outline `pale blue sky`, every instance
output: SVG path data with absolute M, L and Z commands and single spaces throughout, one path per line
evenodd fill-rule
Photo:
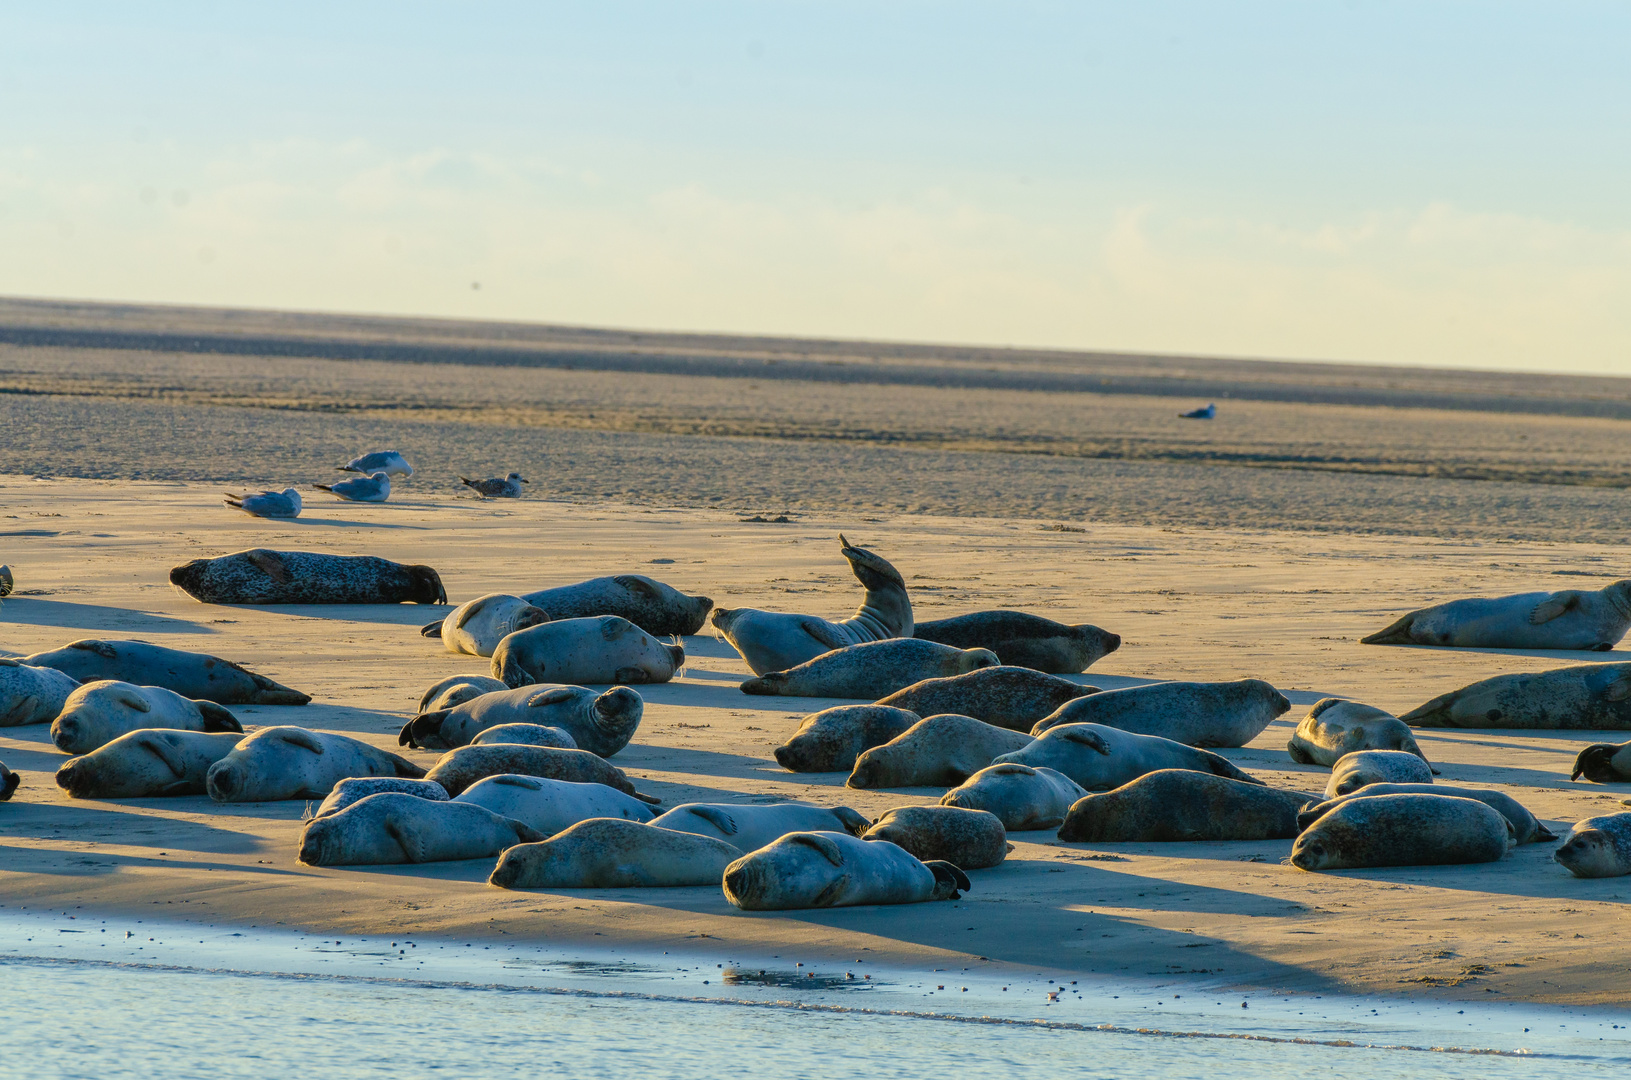
M 603 325 L 1631 373 L 1631 7 L 1611 4 L 643 4 L 145 4 L 9 5 L 0 12 L 0 294 L 526 319 Z

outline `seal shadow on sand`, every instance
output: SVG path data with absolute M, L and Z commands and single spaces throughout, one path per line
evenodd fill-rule
M 109 606 L 13 596 L 0 605 L 0 623 L 71 628 L 101 635 L 132 632 L 213 634 L 219 632 L 207 624 L 168 616 Z
M 1387 648 L 1442 653 L 1503 656 L 1568 661 L 1572 664 L 1624 662 L 1631 661 L 1631 652 L 1616 645 L 1614 649 L 1605 651 L 1585 650 L 1502 648 L 1487 648 L 1409 644 L 1381 646 Z
M 255 611 L 316 620 L 387 624 L 417 628 L 435 619 L 443 618 L 454 609 L 452 605 L 405 604 L 311 604 L 257 605 L 211 604 L 209 608 L 227 611 Z
M 184 800 L 141 799 L 137 800 L 64 800 L 59 802 L 11 804 L 0 821 L 0 837 L 44 840 L 112 842 L 127 846 L 153 846 L 216 854 L 244 854 L 260 849 L 262 841 L 254 836 L 191 819 L 140 813 L 135 809 Z M 105 853 L 76 850 L 70 853 L 78 855 Z M 8 862 L 6 869 L 22 869 Z M 155 860 L 167 866 L 167 860 Z

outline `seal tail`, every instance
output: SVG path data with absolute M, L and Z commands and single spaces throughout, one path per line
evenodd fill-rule
M 301 706 L 311 702 L 311 696 L 282 685 L 261 675 L 250 673 L 255 681 L 256 691 L 252 700 L 253 704 L 272 705 Z
M 1416 643 L 1409 633 L 1414 617 L 1414 612 L 1402 617 L 1384 629 L 1361 639 L 1360 643 L 1378 645 L 1408 645 Z
M 420 779 L 426 776 L 427 770 L 402 757 L 394 754 L 386 753 L 395 769 L 396 775 L 403 778 Z
M 1225 758 L 1218 754 L 1202 751 L 1206 755 L 1207 763 L 1214 774 L 1239 781 L 1261 786 L 1267 786 L 1265 781 L 1250 775 L 1241 770 Z
M 655 805 L 660 805 L 663 800 L 657 797 L 647 795 L 638 791 L 632 790 L 628 794 L 637 799 L 648 804 Z
M 1437 697 L 1410 711 L 1400 715 L 1400 720 L 1413 727 L 1447 727 L 1454 726 L 1451 719 L 1451 708 L 1462 692 L 1458 690 Z
M 740 689 L 744 694 L 764 696 L 774 696 L 782 693 L 783 673 L 773 672 L 762 676 L 747 680 L 740 684 Z
M 411 748 L 427 748 L 430 737 L 439 736 L 441 726 L 448 715 L 448 710 L 438 710 L 417 715 L 403 725 L 399 733 L 399 745 L 407 746 Z
M 932 900 L 954 900 L 962 898 L 959 890 L 965 892 L 971 890 L 971 884 L 965 872 L 952 863 L 942 860 L 931 860 L 923 864 L 934 874 L 935 884 Z

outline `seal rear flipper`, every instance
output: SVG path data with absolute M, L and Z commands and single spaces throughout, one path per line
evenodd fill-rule
M 1596 783 L 1614 782 L 1620 779 L 1616 774 L 1611 763 L 1612 758 L 1621 747 L 1613 744 L 1593 744 L 1583 749 L 1577 757 L 1570 778 L 1572 782 L 1583 775 L 1590 781 Z
M 1448 727 L 1455 726 L 1451 719 L 1451 708 L 1461 695 L 1463 690 L 1459 689 L 1436 697 L 1412 710 L 1400 715 L 1400 720 L 1413 727 Z
M 1267 786 L 1265 781 L 1247 774 L 1227 759 L 1220 755 L 1200 750 L 1204 755 L 1211 772 L 1217 775 L 1243 782 L 1261 786 Z
M 0 765 L 0 802 L 9 800 L 20 784 L 20 775 Z
M 428 748 L 431 739 L 436 738 L 438 742 L 443 742 L 439 738 L 441 725 L 449 714 L 449 710 L 438 710 L 420 714 L 405 723 L 399 733 L 399 745 L 407 746 L 411 748 Z
M 1316 763 L 1312 757 L 1296 740 L 1292 738 L 1287 745 L 1287 752 L 1294 763 L 1311 765 Z
M 971 883 L 965 872 L 952 863 L 942 860 L 931 860 L 922 864 L 935 875 L 935 887 L 932 900 L 953 900 L 962 898 L 959 890 L 965 892 L 971 890 Z
M 780 691 L 778 683 L 770 681 L 773 677 L 782 674 L 777 672 L 747 680 L 740 684 L 740 689 L 743 693 L 751 695 L 770 696 L 778 695 Z
M 851 835 L 860 836 L 870 827 L 871 822 L 863 815 L 848 806 L 838 806 L 830 808 L 832 813 L 837 817 Z
M 660 798 L 647 795 L 637 791 L 628 792 L 632 797 L 649 804 L 655 805 L 659 805 L 664 801 Z
M 395 769 L 395 775 L 402 778 L 419 779 L 426 777 L 427 770 L 398 755 L 382 751 L 391 762 Z
M 443 620 L 436 620 L 421 627 L 420 630 L 421 635 L 428 638 L 441 638 L 442 632 Z
M 228 710 L 216 703 L 202 700 L 194 700 L 194 704 L 199 710 L 203 720 L 205 732 L 216 733 L 228 732 L 235 733 L 243 733 L 242 723 Z
M 1381 645 L 1407 645 L 1416 643 L 1409 633 L 1415 614 L 1413 612 L 1402 617 L 1384 629 L 1361 639 L 1359 643 Z

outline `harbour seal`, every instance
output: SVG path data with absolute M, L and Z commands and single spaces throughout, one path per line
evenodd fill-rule
M 473 803 L 508 818 L 523 822 L 536 830 L 546 839 L 582 821 L 594 818 L 618 818 L 639 822 L 649 822 L 656 814 L 646 803 L 602 783 L 583 783 L 514 774 L 500 774 L 482 779 L 464 790 L 455 801 Z
M 1503 857 L 1513 842 L 1513 829 L 1505 817 L 1485 803 L 1474 799 L 1424 794 L 1395 794 L 1346 800 L 1297 836 L 1290 858 L 1291 864 L 1306 871 L 1493 862 Z
M 1503 815 L 1513 827 L 1515 842 L 1520 845 L 1535 842 L 1556 840 L 1557 836 L 1531 812 L 1511 796 L 1496 790 L 1432 784 L 1404 784 L 1379 783 L 1368 785 L 1348 794 L 1305 807 L 1298 815 L 1299 830 L 1305 830 L 1335 807 L 1353 799 L 1396 794 L 1418 794 L 1470 798 L 1484 803 Z
M 50 722 L 59 715 L 67 699 L 80 685 L 78 681 L 60 670 L 46 666 L 35 666 L 12 659 L 0 658 L 0 728 Z
M 508 723 L 482 729 L 470 740 L 470 745 L 514 744 L 573 749 L 579 748 L 575 740 L 563 728 L 526 723 Z
M 406 723 L 399 734 L 400 745 L 437 749 L 450 749 L 469 744 L 484 729 L 513 723 L 554 727 L 566 732 L 575 746 L 607 758 L 622 750 L 634 735 L 643 715 L 643 699 L 631 688 L 619 686 L 600 693 L 585 687 L 545 684 L 485 694 L 447 710 L 423 713 Z
M 1073 842 L 1172 842 L 1286 839 L 1296 836 L 1298 809 L 1317 798 L 1307 793 L 1271 788 L 1205 772 L 1169 768 L 1147 774 L 1104 794 L 1089 794 L 1072 805 L 1058 831 L 1059 840 Z
M 449 652 L 485 657 L 490 657 L 500 641 L 510 633 L 550 621 L 551 616 L 547 611 L 517 596 L 499 593 L 491 593 L 460 605 L 440 621 L 430 623 L 421 628 L 422 637 L 440 638 Z
M 483 694 L 510 689 L 501 680 L 484 675 L 457 675 L 446 678 L 433 685 L 421 695 L 417 712 L 422 713 L 452 709 Z
M 1596 783 L 1631 782 L 1631 741 L 1620 744 L 1593 744 L 1586 747 L 1578 754 L 1570 776 L 1571 782 L 1583 775 L 1590 781 Z
M 736 847 L 711 837 L 653 827 L 646 823 L 609 818 L 595 818 L 578 823 L 540 843 L 517 845 L 504 852 L 487 882 L 496 887 L 514 889 L 545 888 L 625 888 L 697 886 L 718 885 L 726 869 L 741 854 Z
M 20 776 L 5 766 L 4 762 L 0 762 L 0 802 L 8 801 L 20 785 Z
M 1450 646 L 1464 648 L 1548 649 L 1608 651 L 1631 629 L 1631 580 L 1620 580 L 1600 590 L 1568 590 L 1457 600 L 1410 612 L 1386 628 L 1360 640 L 1365 644 Z
M 313 817 L 322 817 L 335 813 L 371 795 L 385 793 L 397 793 L 437 801 L 447 801 L 449 797 L 445 789 L 435 782 L 419 779 L 375 776 L 341 780 L 318 807 Z
M 1418 756 L 1403 751 L 1381 750 L 1368 750 L 1346 754 L 1334 764 L 1325 791 L 1326 799 L 1348 794 L 1370 784 L 1384 783 L 1431 784 L 1433 774 L 1429 765 Z
M 1068 777 L 1053 769 L 1006 762 L 984 768 L 941 797 L 941 805 L 986 811 L 997 816 L 1007 831 L 1055 829 L 1062 823 L 1071 805 L 1089 793 Z
M 196 559 L 171 569 L 169 581 L 199 601 L 212 604 L 264 605 L 295 604 L 446 604 L 447 596 L 437 572 L 429 566 L 400 564 L 372 556 L 347 556 L 307 552 L 282 552 L 265 549 L 250 549 L 210 559 Z
M 878 699 L 926 679 L 958 675 L 998 664 L 995 654 L 983 649 L 962 650 L 912 638 L 898 638 L 837 648 L 787 670 L 767 673 L 741 683 L 742 692 L 753 695 Z
M 1013 763 L 1056 770 L 1089 791 L 1105 791 L 1117 788 L 1145 774 L 1170 768 L 1206 772 L 1249 784 L 1263 784 L 1220 755 L 1169 739 L 1137 734 L 1098 724 L 1068 724 L 1052 728 L 1019 749 L 994 758 L 990 764 Z
M 1070 674 L 1083 672 L 1097 660 L 1119 648 L 1120 636 L 1088 624 L 1069 625 L 1017 611 L 991 610 L 946 619 L 916 623 L 914 637 L 965 649 L 986 648 L 995 653 L 1001 664 L 1053 674 Z
M 204 795 L 208 768 L 233 750 L 242 739 L 241 734 L 143 728 L 125 733 L 84 755 L 71 758 L 57 770 L 54 782 L 72 798 L 102 799 Z
M 791 832 L 816 831 L 838 831 L 860 836 L 869 825 L 864 816 L 848 807 L 824 807 L 798 801 L 777 804 L 737 805 L 694 803 L 681 804 L 650 821 L 653 826 L 717 838 L 732 845 L 742 853 L 756 850 Z
M 841 551 L 865 590 L 863 601 L 852 617 L 836 622 L 809 615 L 778 613 L 746 608 L 715 608 L 711 616 L 712 624 L 738 652 L 756 675 L 785 671 L 832 650 L 866 642 L 913 636 L 914 627 L 911 605 L 902 575 L 891 564 L 867 549 L 853 546 L 840 534 Z
M 639 685 L 668 682 L 685 661 L 684 648 L 679 644 L 666 644 L 619 616 L 601 616 L 589 618 L 555 620 L 513 633 L 502 640 L 492 655 L 492 674 L 513 689 L 546 681 L 564 684 L 622 684 Z
M 921 716 L 908 710 L 880 705 L 840 705 L 808 715 L 787 742 L 773 750 L 779 765 L 793 772 L 849 772 L 853 767 L 857 756 L 864 751 L 886 743 L 920 721 Z
M 965 871 L 988 868 L 1003 862 L 1009 849 L 1006 839 L 1006 830 L 1000 818 L 986 811 L 945 805 L 918 805 L 892 808 L 879 817 L 861 836 L 862 840 L 892 842 L 923 862 L 946 861 Z
M 1631 730 L 1631 662 L 1571 666 L 1538 673 L 1509 674 L 1478 681 L 1424 703 L 1399 717 L 1413 727 L 1491 728 L 1545 730 Z
M 1242 747 L 1263 731 L 1271 721 L 1290 708 L 1289 699 L 1267 682 L 1255 678 L 1222 683 L 1166 682 L 1103 692 L 1069 702 L 1035 725 L 1031 733 L 1039 736 L 1053 726 L 1069 723 L 1095 723 L 1145 735 L 1153 735 L 1199 747 Z
M 302 509 L 302 500 L 297 490 L 291 487 L 279 492 L 269 490 L 241 495 L 226 493 L 224 500 L 224 506 L 242 511 L 252 516 L 274 519 L 292 519 L 298 517 Z
M 615 615 L 626 619 L 653 636 L 694 635 L 701 629 L 714 602 L 709 597 L 688 595 L 664 583 L 643 575 L 625 574 L 597 578 L 569 585 L 550 588 L 523 594 L 524 600 L 551 613 L 552 617 L 560 619 Z
M 522 493 L 521 484 L 531 484 L 517 472 L 511 472 L 502 478 L 489 478 L 478 480 L 460 477 L 461 482 L 475 491 L 484 498 L 519 498 Z
M 956 785 L 992 763 L 995 757 L 1018 749 L 1032 741 L 1029 736 L 984 723 L 970 717 L 951 714 L 926 718 L 885 744 L 859 754 L 846 786 L 858 789 Z
M 252 802 L 325 798 L 341 780 L 358 777 L 393 776 L 416 779 L 425 777 L 425 770 L 397 755 L 350 737 L 291 726 L 276 726 L 259 729 L 207 770 L 206 788 L 211 799 L 218 802 Z
M 1427 760 L 1406 724 L 1395 716 L 1375 707 L 1329 696 L 1317 702 L 1296 729 L 1287 746 L 1288 753 L 1293 761 L 1302 764 L 1315 764 L 1329 767 L 1346 754 L 1366 750 L 1395 750 L 1410 753 Z
M 345 501 L 380 503 L 387 501 L 391 492 L 390 477 L 380 470 L 369 475 L 346 480 L 333 484 L 313 484 L 314 489 L 326 491 Z
M 206 654 L 177 650 L 140 641 L 81 639 L 57 649 L 22 658 L 22 664 L 55 668 L 81 683 L 108 680 L 163 687 L 190 699 L 212 701 L 218 704 L 305 705 L 311 697 L 226 660 Z
M 489 776 L 505 774 L 527 775 L 574 782 L 603 784 L 647 802 L 656 803 L 662 801 L 639 793 L 623 772 L 596 755 L 585 750 L 551 748 L 513 744 L 462 746 L 444 754 L 424 777 L 441 784 L 455 798 L 476 782 Z
M 908 686 L 879 700 L 876 704 L 907 710 L 922 716 L 950 713 L 972 716 L 990 724 L 1028 733 L 1035 724 L 1069 701 L 1099 692 L 1098 687 L 1079 684 L 1037 670 L 1005 664 L 985 667 L 960 675 L 926 679 Z
M 301 833 L 297 860 L 311 866 L 414 864 L 492 857 L 516 844 L 536 842 L 544 837 L 536 829 L 475 804 L 426 799 L 403 793 L 385 792 L 370 795 L 339 811 L 308 821 Z
M 791 833 L 730 863 L 723 875 L 723 890 L 728 901 L 742 910 L 788 910 L 865 905 L 890 905 L 956 899 L 971 886 L 965 873 L 955 865 L 940 861 L 925 863 L 889 841 L 865 841 L 841 832 L 816 831 Z
M 414 471 L 401 452 L 393 450 L 371 452 L 354 459 L 342 466 L 338 467 L 338 471 L 368 474 L 382 472 L 389 476 L 399 476 L 404 479 L 410 478 Z
M 214 702 L 190 700 L 162 687 L 137 685 L 105 679 L 83 685 L 70 694 L 50 730 L 51 739 L 61 752 L 78 755 L 87 754 L 125 734 L 139 729 L 166 729 L 203 732 L 242 732 L 242 726 L 232 713 Z
M 1621 876 L 1631 873 L 1631 813 L 1622 812 L 1577 821 L 1553 855 L 1553 859 L 1577 877 L 1590 878 Z

